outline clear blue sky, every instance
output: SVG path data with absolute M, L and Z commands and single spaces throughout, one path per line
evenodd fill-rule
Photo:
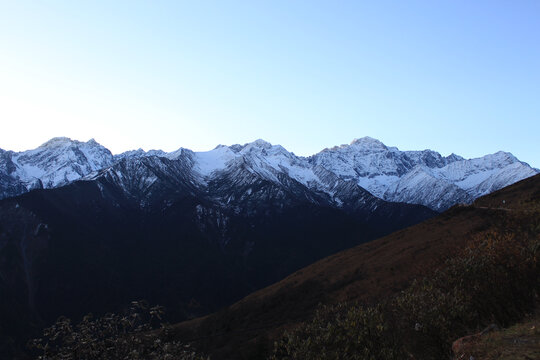
M 92 137 L 115 152 L 136 148 L 173 150 L 180 146 L 205 151 L 219 144 L 245 143 L 261 137 L 301 155 L 310 155 L 326 147 L 350 142 L 354 137 L 371 136 L 403 150 L 432 148 L 445 155 L 455 152 L 466 157 L 476 157 L 503 149 L 540 168 L 540 1 L 456 1 L 174 1 L 0 1 L 0 148 L 18 150 L 36 147 L 54 135 L 86 140 Z

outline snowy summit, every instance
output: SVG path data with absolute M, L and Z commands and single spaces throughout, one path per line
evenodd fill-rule
M 173 172 L 177 179 L 182 178 L 193 187 L 207 187 L 223 176 L 236 177 L 254 176 L 278 185 L 291 187 L 294 183 L 301 184 L 317 194 L 322 194 L 337 205 L 346 206 L 351 184 L 364 189 L 379 198 L 388 201 L 424 205 L 441 212 L 454 204 L 471 202 L 476 198 L 538 173 L 539 171 L 520 161 L 510 153 L 499 152 L 474 159 L 465 159 L 455 154 L 445 157 L 432 150 L 412 151 L 401 151 L 395 147 L 388 147 L 377 139 L 366 137 L 355 139 L 348 145 L 336 146 L 309 157 L 299 157 L 279 145 L 273 145 L 261 139 L 243 145 L 219 146 L 203 153 L 181 148 L 169 153 L 159 150 L 134 150 L 113 156 L 110 151 L 92 139 L 87 142 L 81 142 L 63 137 L 51 139 L 36 149 L 20 152 L 0 150 L 0 198 L 15 196 L 36 188 L 51 188 L 65 185 L 80 179 L 93 178 L 102 174 L 115 172 L 115 176 L 122 177 L 122 170 L 139 168 L 144 163 L 148 167 L 158 166 L 161 172 Z M 228 179 L 234 183 L 245 179 Z M 115 166 L 122 163 L 123 167 Z

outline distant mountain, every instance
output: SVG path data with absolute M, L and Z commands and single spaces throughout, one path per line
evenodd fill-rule
M 64 138 L 54 138 L 35 149 L 22 152 L 5 151 L 0 149 L 0 198 L 15 196 L 36 188 L 52 188 L 68 184 L 93 172 L 107 167 L 114 163 L 114 158 L 111 152 L 92 139 L 86 143 Z
M 470 203 L 475 199 L 538 173 L 539 171 L 520 161 L 510 153 L 500 152 L 479 158 L 467 160 L 455 154 L 445 157 L 431 150 L 417 151 L 401 151 L 394 147 L 388 147 L 376 139 L 366 137 L 354 140 L 350 145 L 344 145 L 325 150 L 309 158 L 310 163 L 323 167 L 344 179 L 353 180 L 379 198 L 390 201 L 425 205 L 435 210 L 442 211 L 458 203 Z
M 278 145 L 272 145 L 260 139 L 244 145 L 220 146 L 211 151 L 195 152 L 182 148 L 169 153 L 159 150 L 144 151 L 140 149 L 113 156 L 108 150 L 93 140 L 84 143 L 64 138 L 54 138 L 36 149 L 18 153 L 0 150 L 0 198 L 15 196 L 36 188 L 51 188 L 65 185 L 79 179 L 93 179 L 103 172 L 119 174 L 120 168 L 130 161 L 164 158 L 161 170 L 163 176 L 170 164 L 172 173 L 178 175 L 177 161 L 182 162 L 182 175 L 177 180 L 189 179 L 189 186 L 204 192 L 212 191 L 225 176 L 229 182 L 235 174 L 241 178 L 228 183 L 241 185 L 247 171 L 271 182 L 292 181 L 309 189 L 305 196 L 315 202 L 329 202 L 338 207 L 348 208 L 358 206 L 349 201 L 358 198 L 359 193 L 365 190 L 386 201 L 425 205 L 439 212 L 457 203 L 469 203 L 476 198 L 533 175 L 539 172 L 508 153 L 500 152 L 480 158 L 467 160 L 455 154 L 445 157 L 431 150 L 417 151 L 401 151 L 394 147 L 388 147 L 376 139 L 366 137 L 354 140 L 350 145 L 344 145 L 325 150 L 308 158 L 297 156 Z M 253 197 L 239 189 L 232 197 L 220 200 L 228 203 L 242 201 L 236 196 L 243 196 L 252 201 Z

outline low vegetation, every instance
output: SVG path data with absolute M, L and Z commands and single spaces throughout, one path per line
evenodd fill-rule
M 496 227 L 475 237 L 468 246 L 446 260 L 433 274 L 417 280 L 403 292 L 376 305 L 342 304 L 320 308 L 312 320 L 285 334 L 274 346 L 272 360 L 315 359 L 371 359 L 375 360 L 394 359 L 443 359 L 452 357 L 451 346 L 453 341 L 468 334 L 474 333 L 493 323 L 506 327 L 516 323 L 534 311 L 540 291 L 540 211 L 529 211 L 500 217 L 500 221 Z
M 471 356 L 476 359 L 489 360 L 512 360 L 535 359 L 540 359 L 540 313 L 535 316 L 530 318 L 525 321 L 503 330 L 490 333 L 483 337 L 468 344 L 463 350 L 463 359 L 470 359 Z
M 144 302 L 132 302 L 130 309 L 123 315 L 109 314 L 99 318 L 94 318 L 90 315 L 85 316 L 80 323 L 74 325 L 67 317 L 60 317 L 55 324 L 44 330 L 42 338 L 32 340 L 29 345 L 39 360 L 118 360 L 122 359 L 137 360 L 159 360 L 201 360 L 206 359 L 198 354 L 188 345 L 175 341 L 167 341 L 167 326 L 161 323 L 163 308 L 158 306 L 150 307 Z

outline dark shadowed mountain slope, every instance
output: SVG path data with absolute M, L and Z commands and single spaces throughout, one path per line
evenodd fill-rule
M 330 304 L 342 301 L 356 301 L 372 303 L 403 290 L 414 279 L 439 266 L 445 258 L 464 246 L 476 236 L 504 224 L 508 217 L 540 211 L 540 174 L 478 199 L 472 206 L 457 206 L 434 218 L 376 240 L 330 256 L 296 272 L 279 282 L 254 293 L 222 311 L 176 325 L 174 336 L 185 341 L 194 341 L 199 349 L 212 355 L 212 359 L 248 359 L 263 353 L 282 331 L 309 318 L 319 304 Z M 513 231 L 510 227 L 504 231 Z
M 434 212 L 423 206 L 398 203 L 388 203 L 375 197 L 354 183 L 337 179 L 323 191 L 316 191 L 292 177 L 241 159 L 208 178 L 193 170 L 193 153 L 184 150 L 173 159 L 158 156 L 126 157 L 88 178 L 59 188 L 35 190 L 19 196 L 0 201 L 0 318 L 5 339 L 20 341 L 42 326 L 52 323 L 60 314 L 77 319 L 88 312 L 99 313 L 118 310 L 136 298 L 166 306 L 173 319 L 180 320 L 209 313 L 238 300 L 249 293 L 268 285 L 321 258 L 433 216 Z M 328 193 L 346 192 L 339 201 Z

